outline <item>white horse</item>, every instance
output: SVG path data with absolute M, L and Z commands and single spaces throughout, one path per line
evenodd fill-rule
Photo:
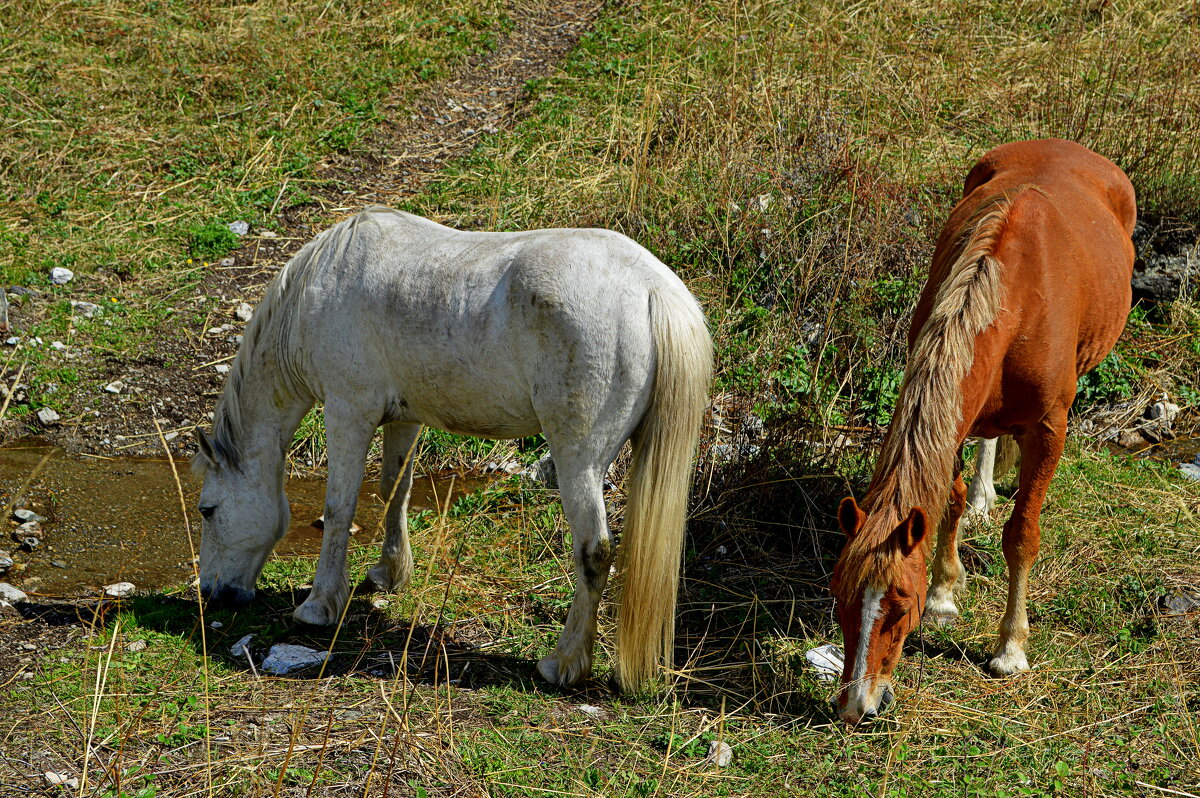
M 378 590 L 399 590 L 414 569 L 405 520 L 413 465 L 405 459 L 423 425 L 491 439 L 544 434 L 556 464 L 562 502 L 572 533 L 577 580 L 575 595 L 555 651 L 537 665 L 549 683 L 570 686 L 590 675 L 599 602 L 617 548 L 607 525 L 602 486 L 606 471 L 627 439 L 634 445 L 619 566 L 624 580 L 618 616 L 617 673 L 623 687 L 639 686 L 671 660 L 677 589 L 692 465 L 712 372 L 712 347 L 704 315 L 682 281 L 648 251 L 615 231 L 575 229 L 504 233 L 460 232 L 410 214 L 373 206 L 315 237 L 279 272 L 251 320 L 216 409 L 212 437 L 202 434 L 194 465 L 204 476 L 199 508 L 204 520 L 199 569 L 202 595 L 217 603 L 248 603 L 267 556 L 288 528 L 289 510 L 284 491 L 284 454 L 301 419 L 315 401 L 323 401 L 328 445 L 328 473 L 322 548 L 311 592 L 293 615 L 305 624 L 337 623 L 350 593 L 346 570 L 347 544 L 369 445 L 377 426 L 384 426 L 381 496 L 395 498 L 386 510 L 383 555 L 367 576 Z

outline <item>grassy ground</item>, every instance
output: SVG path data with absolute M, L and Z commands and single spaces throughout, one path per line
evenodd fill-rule
M 621 698 L 607 686 L 608 619 L 604 619 L 597 677 L 576 694 L 551 691 L 535 679 L 532 663 L 550 649 L 569 603 L 569 535 L 554 496 L 512 480 L 415 520 L 416 584 L 382 609 L 359 597 L 337 636 L 291 627 L 288 613 L 312 573 L 312 560 L 275 558 L 267 565 L 260 602 L 249 612 L 202 617 L 186 589 L 100 607 L 98 624 L 66 624 L 78 606 L 45 609 L 40 624 L 3 619 L 9 641 L 31 641 L 34 661 L 0 691 L 4 741 L 0 783 L 40 788 L 44 770 L 89 777 L 84 794 L 125 795 L 1127 795 L 1200 794 L 1200 629 L 1196 618 L 1163 615 L 1159 598 L 1200 585 L 1200 489 L 1167 464 L 1115 454 L 1074 438 L 1051 490 L 1031 596 L 1031 674 L 995 681 L 980 671 L 1004 602 L 998 520 L 968 535 L 969 582 L 956 627 L 915 633 L 898 672 L 899 703 L 879 724 L 848 733 L 825 708 L 832 690 L 804 667 L 804 650 L 838 637 L 825 585 L 840 543 L 830 513 L 844 492 L 861 489 L 897 388 L 905 321 L 939 227 L 973 159 L 1002 140 L 1054 134 L 1090 144 L 1128 169 L 1155 228 L 1200 222 L 1196 166 L 1200 91 L 1193 73 L 1200 23 L 1191 4 L 1135 2 L 1122 5 L 925 3 L 911 0 L 876 8 L 829 3 L 645 3 L 610 7 L 556 77 L 531 86 L 537 103 L 516 129 L 490 135 L 408 207 L 459 225 L 505 229 L 558 225 L 612 226 L 637 238 L 682 273 L 709 309 L 721 359 L 716 403 L 728 433 L 708 432 L 695 504 L 671 689 Z M 1094 404 L 1168 393 L 1194 421 L 1200 318 L 1189 301 L 1137 310 L 1116 355 L 1080 387 Z M 270 642 L 302 642 L 335 652 L 322 678 L 264 679 L 227 649 L 252 631 L 256 664 Z M 234 179 L 214 175 L 212 191 L 178 196 L 195 223 L 245 207 L 205 204 L 236 195 Z M 758 452 L 725 463 L 708 445 L 720 434 L 745 442 L 752 411 L 767 421 Z M 428 456 L 459 464 L 483 455 L 438 436 Z M 720 739 L 734 747 L 729 768 L 704 763 L 709 742 Z M 188 235 L 168 240 L 162 273 L 175 275 Z M 374 552 L 354 550 L 355 574 L 363 573 Z M 246 170 L 253 148 L 229 161 Z

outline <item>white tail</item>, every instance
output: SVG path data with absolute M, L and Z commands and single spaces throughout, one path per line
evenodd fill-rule
M 694 299 L 681 286 L 662 286 L 651 290 L 650 317 L 657 358 L 655 380 L 648 409 L 633 437 L 632 461 L 627 481 L 627 501 L 619 558 L 623 578 L 617 625 L 617 675 L 622 689 L 637 688 L 657 674 L 660 663 L 671 668 L 674 644 L 675 612 L 692 468 L 712 375 L 712 345 L 704 316 Z

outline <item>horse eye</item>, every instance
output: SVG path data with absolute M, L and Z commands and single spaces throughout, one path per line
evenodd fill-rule
M 207 519 L 211 518 L 216 508 L 216 505 L 212 505 L 208 506 L 200 506 L 199 511 L 203 517 Z

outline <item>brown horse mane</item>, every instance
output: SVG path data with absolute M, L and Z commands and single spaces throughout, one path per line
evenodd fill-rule
M 1003 267 L 995 253 L 1017 195 L 1028 189 L 1041 190 L 1028 184 L 986 201 L 972 214 L 955 246 L 956 255 L 937 291 L 929 316 L 912 346 L 891 424 L 862 507 L 869 517 L 847 546 L 842 559 L 842 582 L 852 592 L 867 586 L 881 587 L 894 583 L 905 559 L 891 534 L 914 507 L 924 510 L 930 527 L 936 527 L 943 514 L 958 451 L 963 400 L 962 385 L 973 364 L 976 338 L 994 322 L 1003 304 Z M 933 535 L 926 534 L 921 545 L 927 550 Z

